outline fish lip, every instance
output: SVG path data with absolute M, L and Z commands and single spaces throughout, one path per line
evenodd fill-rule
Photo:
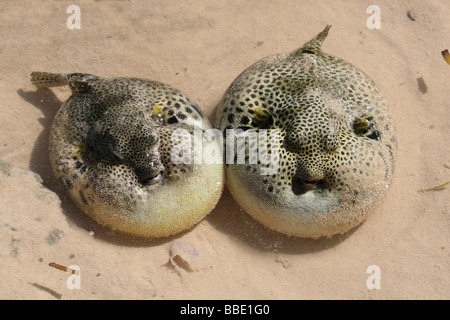
M 309 191 L 324 189 L 328 186 L 327 185 L 326 180 L 322 178 L 318 178 L 306 177 L 299 175 L 294 175 L 293 179 L 292 180 L 292 189 L 293 193 L 297 195 L 301 195 Z
M 141 182 L 143 186 L 149 186 L 154 185 L 160 183 L 164 180 L 164 172 L 163 170 L 153 176 L 146 176 L 141 179 Z
M 316 189 L 318 184 L 320 180 L 321 179 L 315 180 L 310 180 L 302 179 L 301 182 L 303 184 L 304 188 L 308 190 L 312 190 Z

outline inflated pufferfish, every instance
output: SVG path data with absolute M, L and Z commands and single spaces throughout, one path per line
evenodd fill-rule
M 200 221 L 214 208 L 220 197 L 224 182 L 224 171 L 222 162 L 206 164 L 198 154 L 204 148 L 214 149 L 218 142 L 201 134 L 211 127 L 207 119 L 195 104 L 184 94 L 171 86 L 155 81 L 132 78 L 119 78 L 107 79 L 88 74 L 75 73 L 67 74 L 57 74 L 42 72 L 32 72 L 32 83 L 38 87 L 70 86 L 72 94 L 59 110 L 51 126 L 49 141 L 50 160 L 53 172 L 79 207 L 98 222 L 120 232 L 147 237 L 159 237 L 168 236 L 188 229 Z M 192 151 L 196 141 L 196 153 Z M 201 135 L 194 135 L 196 129 Z
M 241 207 L 254 218 L 269 228 L 288 235 L 314 238 L 344 233 L 364 221 L 375 204 L 388 189 L 393 177 L 396 148 L 396 140 L 387 103 L 371 78 L 350 63 L 323 52 L 321 46 L 331 26 L 327 26 L 321 33 L 300 48 L 290 53 L 270 56 L 259 61 L 240 74 L 227 90 L 218 107 L 216 125 L 227 137 L 232 133 L 237 137 L 246 136 L 247 142 L 243 147 L 235 147 L 235 156 L 227 159 L 227 186 Z M 245 151 L 245 161 L 238 162 L 239 149 Z M 257 156 L 251 156 L 250 148 L 258 148 Z M 251 142 L 249 132 L 258 136 Z M 262 156 L 269 157 L 270 161 L 261 161 Z M 234 139 L 227 138 L 227 144 Z

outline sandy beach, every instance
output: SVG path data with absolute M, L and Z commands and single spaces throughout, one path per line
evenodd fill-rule
M 450 184 L 438 190 L 422 191 L 450 181 L 450 105 L 450 67 L 440 53 L 450 47 L 450 3 L 446 1 L 353 1 L 274 1 L 270 0 L 232 1 L 141 1 L 135 0 L 87 1 L 18 1 L 6 0 L 0 8 L 0 207 L 0 299 L 367 299 L 450 299 Z M 315 240 L 288 237 L 266 229 L 244 212 L 226 189 L 213 212 L 192 229 L 172 237 L 157 239 L 136 238 L 119 234 L 101 226 L 80 211 L 53 177 L 48 158 L 48 136 L 51 123 L 60 106 L 71 95 L 68 87 L 37 90 L 30 82 L 30 73 L 34 71 L 90 73 L 104 77 L 137 77 L 165 82 L 187 94 L 213 120 L 216 107 L 228 86 L 245 69 L 265 56 L 293 51 L 329 25 L 333 25 L 322 50 L 351 62 L 371 76 L 387 99 L 396 125 L 398 155 L 394 182 L 387 196 L 363 224 L 343 235 Z M 371 29 L 373 12 L 366 12 L 370 4 L 379 7 L 379 28 Z M 75 274 L 50 267 L 50 263 L 79 267 Z M 80 9 L 79 30 L 72 17 L 71 4 Z M 69 278 L 75 276 L 72 287 L 66 283 Z M 379 276 L 374 283 L 374 269 Z

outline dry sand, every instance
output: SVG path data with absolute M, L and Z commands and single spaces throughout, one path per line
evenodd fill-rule
M 450 186 L 441 191 L 419 192 L 422 188 L 435 186 L 450 180 L 449 113 L 450 68 L 441 57 L 441 51 L 450 47 L 450 3 L 446 1 L 268 1 L 12 1 L 2 1 L 0 8 L 0 160 L 0 202 L 0 298 L 15 299 L 341 299 L 450 299 L 450 214 Z M 128 76 L 154 79 L 171 84 L 189 95 L 212 120 L 215 108 L 226 88 L 239 73 L 262 57 L 295 49 L 315 35 L 327 24 L 334 25 L 323 47 L 325 51 L 352 62 L 372 77 L 389 100 L 397 126 L 399 154 L 395 181 L 386 199 L 363 225 L 344 235 L 314 241 L 288 238 L 265 229 L 244 214 L 226 190 L 214 211 L 192 230 L 171 238 L 156 240 L 135 239 L 114 233 L 98 225 L 79 211 L 53 179 L 48 162 L 47 145 L 49 126 L 57 110 L 70 93 L 68 87 L 37 91 L 29 82 L 31 71 L 82 72 L 108 77 Z M 80 266 L 81 289 L 67 289 L 66 282 L 69 274 L 47 266 L 51 263 Z M 367 6 L 377 4 L 381 11 L 381 30 L 371 30 L 366 27 Z M 66 9 L 74 3 L 81 8 L 81 29 L 68 30 Z M 381 273 L 381 289 L 369 289 L 367 267 L 377 265 Z

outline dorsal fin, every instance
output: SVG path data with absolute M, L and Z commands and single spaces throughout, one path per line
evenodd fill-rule
M 321 51 L 321 47 L 323 42 L 327 36 L 328 32 L 331 27 L 331 25 L 327 25 L 323 31 L 322 31 L 315 37 L 308 42 L 304 44 L 301 48 L 298 49 L 292 54 L 297 55 L 302 53 L 319 54 Z

